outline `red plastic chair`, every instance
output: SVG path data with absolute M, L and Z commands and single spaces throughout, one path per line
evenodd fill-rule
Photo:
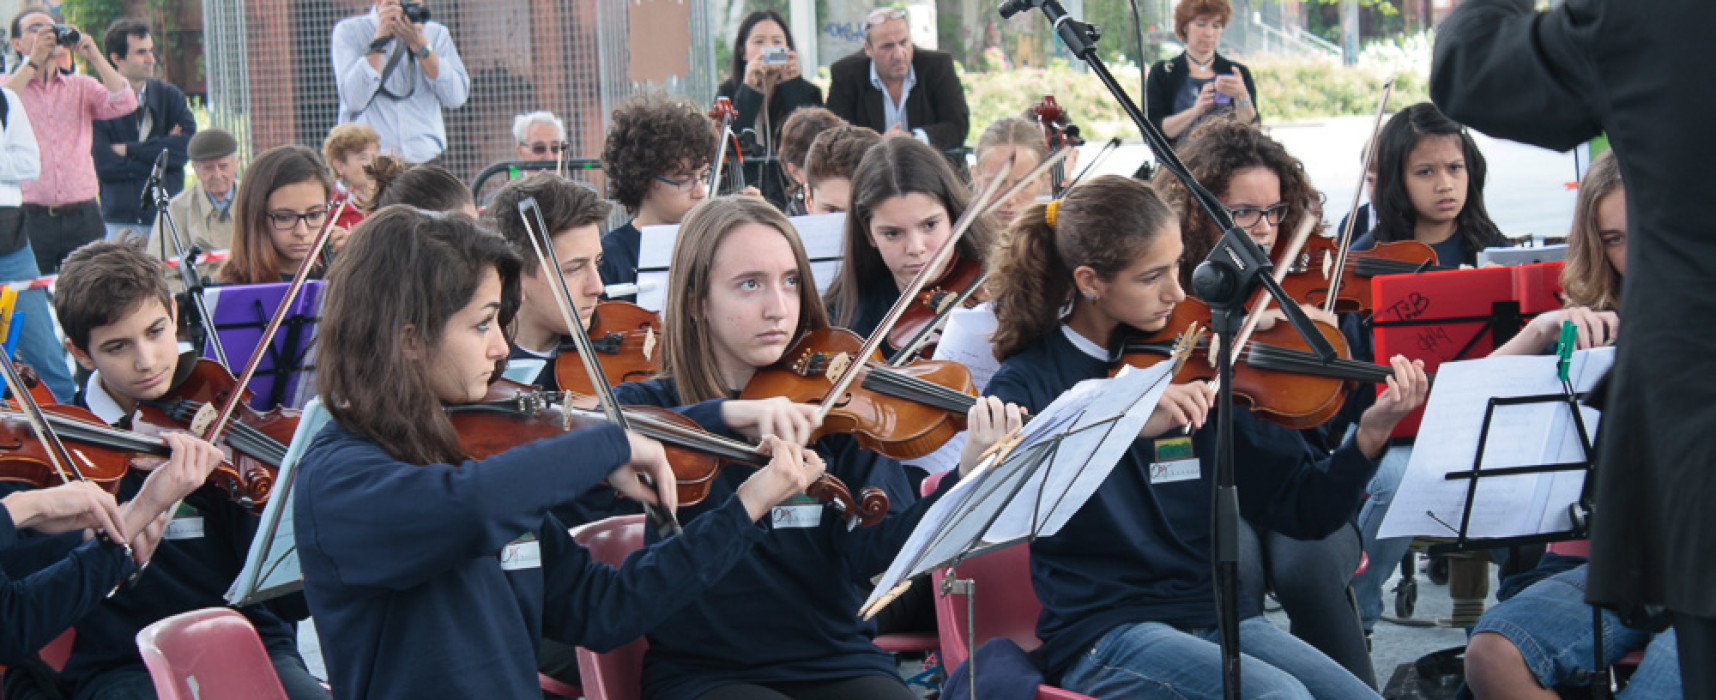
M 607 653 L 597 653 L 583 647 L 576 649 L 584 697 L 590 700 L 636 700 L 641 697 L 642 661 L 648 645 L 646 640 L 641 637 L 628 645 Z M 645 533 L 643 514 L 612 517 L 573 528 L 571 532 L 576 541 L 589 549 L 594 560 L 618 567 L 628 554 L 642 547 Z
M 195 700 L 199 698 L 243 698 L 285 700 L 286 696 L 267 653 L 251 623 L 238 612 L 225 608 L 207 608 L 171 616 L 148 626 L 137 634 L 136 641 L 153 680 L 157 695 L 163 700 Z
M 972 603 L 975 615 L 974 640 L 969 648 L 975 648 L 992 639 L 1002 637 L 1010 639 L 1028 652 L 1042 645 L 1034 631 L 1041 607 L 1030 580 L 1028 546 L 1017 544 L 968 559 L 955 566 L 958 579 L 975 581 L 976 596 Z M 967 596 L 963 594 L 940 594 L 946 569 L 932 571 L 932 583 L 937 591 L 935 602 L 943 663 L 950 672 L 967 658 Z M 1036 696 L 1040 700 L 1092 700 L 1088 696 L 1047 685 L 1039 685 Z M 921 488 L 925 496 L 934 491 L 943 475 L 937 474 L 925 479 Z

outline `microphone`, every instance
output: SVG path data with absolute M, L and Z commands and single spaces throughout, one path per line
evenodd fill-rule
M 1033 2 L 1033 0 L 1005 0 L 998 8 L 1000 15 L 1003 19 L 1009 19 L 1019 13 L 1028 11 L 1039 4 L 1040 0 Z
M 168 150 L 163 148 L 155 160 L 152 171 L 140 196 L 139 205 L 140 210 L 147 209 L 150 203 L 154 189 L 160 186 L 164 178 L 166 164 L 168 157 Z

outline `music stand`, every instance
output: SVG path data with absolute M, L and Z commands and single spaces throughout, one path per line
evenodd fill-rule
M 970 473 L 926 511 L 860 611 L 867 619 L 905 591 L 913 578 L 991 550 L 1056 533 L 1084 505 L 1106 479 L 1142 429 L 1170 381 L 1175 362 L 1163 362 L 1147 369 L 1126 371 L 1112 379 L 1086 380 L 1065 392 L 1014 435 L 1003 441 Z M 968 662 L 975 692 L 975 644 L 972 633 L 967 634 Z M 975 595 L 968 582 L 960 582 L 962 594 Z

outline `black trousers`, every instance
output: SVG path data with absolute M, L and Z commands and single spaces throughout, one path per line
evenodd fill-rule
M 828 681 L 775 684 L 767 686 L 747 684 L 739 684 L 723 686 L 699 696 L 698 700 L 915 700 L 915 696 L 900 679 L 871 675 Z
M 1682 698 L 1716 698 L 1716 663 L 1711 662 L 1716 659 L 1716 619 L 1676 614 L 1674 620 L 1683 693 Z
M 104 239 L 106 230 L 99 206 L 92 200 L 78 206 L 67 208 L 48 208 L 26 203 L 22 208 L 24 216 L 23 227 L 35 255 L 40 272 L 45 275 L 56 273 L 61 262 L 74 250 L 89 242 Z

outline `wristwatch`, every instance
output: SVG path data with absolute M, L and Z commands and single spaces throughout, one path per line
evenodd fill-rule
M 430 45 L 426 44 L 413 52 L 416 59 L 423 60 L 427 58 L 431 53 Z

